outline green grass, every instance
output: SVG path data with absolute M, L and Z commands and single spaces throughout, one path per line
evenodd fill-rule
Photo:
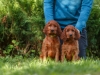
M 27 58 L 27 60 L 25 57 L 25 59 L 21 57 L 16 57 L 14 58 L 8 57 L 4 58 L 0 58 L 0 75 L 100 75 L 100 60 L 87 59 L 85 60 L 82 59 L 82 60 L 75 62 L 70 62 L 64 61 L 62 64 L 61 62 L 47 61 L 43 62 L 38 59 Z

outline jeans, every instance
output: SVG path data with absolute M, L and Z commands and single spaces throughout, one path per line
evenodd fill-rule
M 79 48 L 80 52 L 79 53 L 79 57 L 84 58 L 86 58 L 86 49 L 88 44 L 87 41 L 87 33 L 86 28 L 84 28 L 81 33 L 81 36 L 79 40 Z

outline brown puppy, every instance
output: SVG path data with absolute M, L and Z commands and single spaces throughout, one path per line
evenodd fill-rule
M 64 61 L 64 58 L 66 58 L 66 60 L 70 61 L 74 61 L 79 59 L 78 55 L 79 53 L 79 48 L 78 39 L 80 38 L 80 34 L 77 29 L 73 26 L 71 25 L 67 25 L 69 26 L 66 26 L 62 33 L 61 38 L 63 40 L 62 49 L 61 57 L 61 61 Z
M 42 44 L 42 48 L 41 52 L 40 57 L 42 60 L 46 60 L 47 58 L 48 57 L 52 59 L 56 59 L 54 60 L 57 61 L 59 60 L 59 55 L 60 43 L 60 39 L 59 38 L 62 32 L 60 27 L 58 23 L 56 21 L 52 20 L 53 21 L 48 22 L 44 28 L 43 31 L 45 34 L 46 35 L 44 39 Z

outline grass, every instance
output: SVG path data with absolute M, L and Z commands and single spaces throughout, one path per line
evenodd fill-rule
M 79 61 L 75 62 L 70 62 L 64 61 L 62 64 L 61 62 L 47 61 L 43 62 L 38 59 L 34 58 L 36 59 L 30 58 L 26 59 L 25 57 L 25 59 L 21 57 L 18 57 L 18 56 L 14 58 L 9 57 L 3 58 L 1 56 L 0 61 L 0 75 L 100 75 L 100 60 L 96 59 L 98 60 L 89 59 L 83 60 L 83 59 Z

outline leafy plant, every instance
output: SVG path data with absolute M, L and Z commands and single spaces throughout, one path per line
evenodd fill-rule
M 0 24 L 0 37 L 1 35 L 0 39 L 1 51 L 3 51 L 5 54 L 13 56 L 14 55 L 18 54 L 26 56 L 27 54 L 27 56 L 31 55 L 35 55 L 34 56 L 39 54 L 39 52 L 38 52 L 40 49 L 43 36 L 42 31 L 42 29 L 44 25 L 43 15 L 43 11 L 41 7 L 42 5 L 42 0 L 4 0 L 6 1 L 2 0 L 0 2 L 1 2 L 3 9 L 1 9 L 1 11 L 5 11 L 4 13 L 0 12 L 0 14 L 2 14 L 0 18 L 1 19 Z
M 100 47 L 100 38 L 99 40 L 100 34 L 100 25 L 99 27 L 100 23 L 100 5 L 96 3 L 96 5 L 95 3 L 92 9 L 91 14 L 88 21 L 87 25 L 88 35 L 88 49 L 87 47 L 88 51 L 87 52 L 89 56 L 98 57 L 100 57 L 99 51 Z

